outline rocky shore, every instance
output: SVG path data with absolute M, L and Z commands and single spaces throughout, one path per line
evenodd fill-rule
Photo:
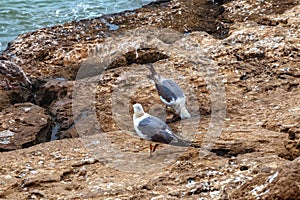
M 290 199 L 297 199 L 300 195 L 300 57 L 300 1 L 259 0 L 255 1 L 235 0 L 214 1 L 206 0 L 160 0 L 136 10 L 39 29 L 33 32 L 20 35 L 12 42 L 0 57 L 15 62 L 24 70 L 33 84 L 31 89 L 17 86 L 10 90 L 0 89 L 0 199 Z M 196 147 L 183 148 L 161 145 L 152 158 L 148 158 L 148 142 L 139 139 L 134 133 L 132 122 L 132 104 L 141 103 L 146 111 L 165 120 L 175 132 L 190 139 Z M 161 103 L 154 86 L 146 77 L 149 72 L 144 65 L 152 62 L 158 72 L 174 79 L 185 91 L 188 99 L 187 106 L 192 116 L 190 120 L 173 121 L 171 112 Z

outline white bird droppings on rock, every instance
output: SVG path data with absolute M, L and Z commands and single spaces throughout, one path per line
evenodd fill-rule
M 9 130 L 3 130 L 5 131 L 1 131 L 0 134 L 0 144 L 9 144 L 10 142 L 10 138 L 15 135 L 15 133 Z
M 29 107 L 25 107 L 27 108 L 23 108 L 24 112 L 27 112 L 31 110 L 31 108 Z

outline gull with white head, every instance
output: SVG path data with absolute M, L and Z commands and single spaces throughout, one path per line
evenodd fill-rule
M 156 117 L 144 112 L 142 105 L 137 103 L 133 105 L 134 112 L 133 117 L 134 128 L 136 132 L 139 136 L 145 140 L 151 141 L 156 143 L 154 147 L 150 142 L 150 156 L 152 156 L 152 151 L 153 153 L 156 149 L 158 145 L 157 143 L 169 144 L 172 145 L 185 147 L 189 146 L 188 142 L 184 141 L 174 134 L 167 124 L 160 119 Z

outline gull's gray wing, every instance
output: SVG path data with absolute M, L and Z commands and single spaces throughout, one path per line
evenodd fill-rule
M 173 101 L 175 101 L 179 98 L 183 98 L 184 96 L 184 94 L 181 88 L 171 79 L 166 79 L 158 74 L 157 73 L 154 68 L 152 63 L 148 63 L 147 66 L 150 70 L 151 71 L 151 75 L 148 75 L 148 78 L 154 81 L 155 83 L 156 88 L 159 94 L 165 101 L 169 103 Z
M 188 146 L 188 144 L 177 137 L 171 130 L 163 121 L 158 118 L 153 116 L 149 116 L 141 121 L 140 122 L 137 128 L 145 135 L 147 135 L 148 139 L 154 142 L 176 145 L 177 146 Z
M 153 116 L 149 116 L 141 121 L 140 122 L 137 128 L 152 141 L 157 142 L 163 143 L 167 143 L 167 144 L 174 139 L 172 133 L 172 132 L 167 125 L 163 121 L 158 118 Z
M 157 83 L 155 84 L 159 95 L 160 96 L 167 102 L 170 103 L 172 101 L 176 101 L 177 97 L 174 92 L 171 91 L 170 88 L 167 87 L 161 84 Z
M 175 101 L 179 98 L 183 98 L 184 96 L 182 89 L 172 80 L 170 79 L 166 79 L 159 83 L 155 83 L 157 90 L 160 96 L 168 102 Z
M 168 144 L 172 142 L 173 139 L 174 141 L 174 137 L 166 131 L 165 130 L 161 130 L 159 131 L 154 135 L 151 137 L 151 141 L 156 142 L 158 142 Z

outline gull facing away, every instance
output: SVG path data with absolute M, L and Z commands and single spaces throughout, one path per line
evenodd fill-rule
M 7 81 L 17 81 L 21 83 L 25 86 L 27 87 L 32 85 L 31 81 L 28 78 L 23 70 L 16 64 L 8 60 L 0 60 L 0 76 L 4 77 L 8 87 L 11 88 L 12 88 L 11 84 Z
M 158 145 L 157 143 L 170 144 L 172 145 L 185 147 L 190 146 L 189 143 L 181 139 L 173 133 L 171 129 L 169 128 L 167 124 L 160 119 L 156 117 L 144 112 L 142 105 L 137 103 L 133 105 L 134 112 L 133 117 L 134 128 L 137 134 L 142 138 L 151 142 L 155 142 L 155 146 L 153 146 L 150 142 L 150 158 L 152 155 L 152 151 L 153 153 L 156 149 Z
M 155 82 L 155 84 L 156 88 L 160 97 L 161 101 L 168 106 L 172 107 L 175 110 L 176 114 L 179 114 L 181 119 L 186 119 L 191 117 L 191 116 L 187 109 L 185 105 L 186 101 L 186 97 L 184 94 L 182 89 L 171 79 L 167 79 L 158 74 L 157 73 L 154 68 L 152 64 L 150 63 L 151 64 L 147 64 L 147 66 L 150 70 L 152 74 L 147 77 Z

